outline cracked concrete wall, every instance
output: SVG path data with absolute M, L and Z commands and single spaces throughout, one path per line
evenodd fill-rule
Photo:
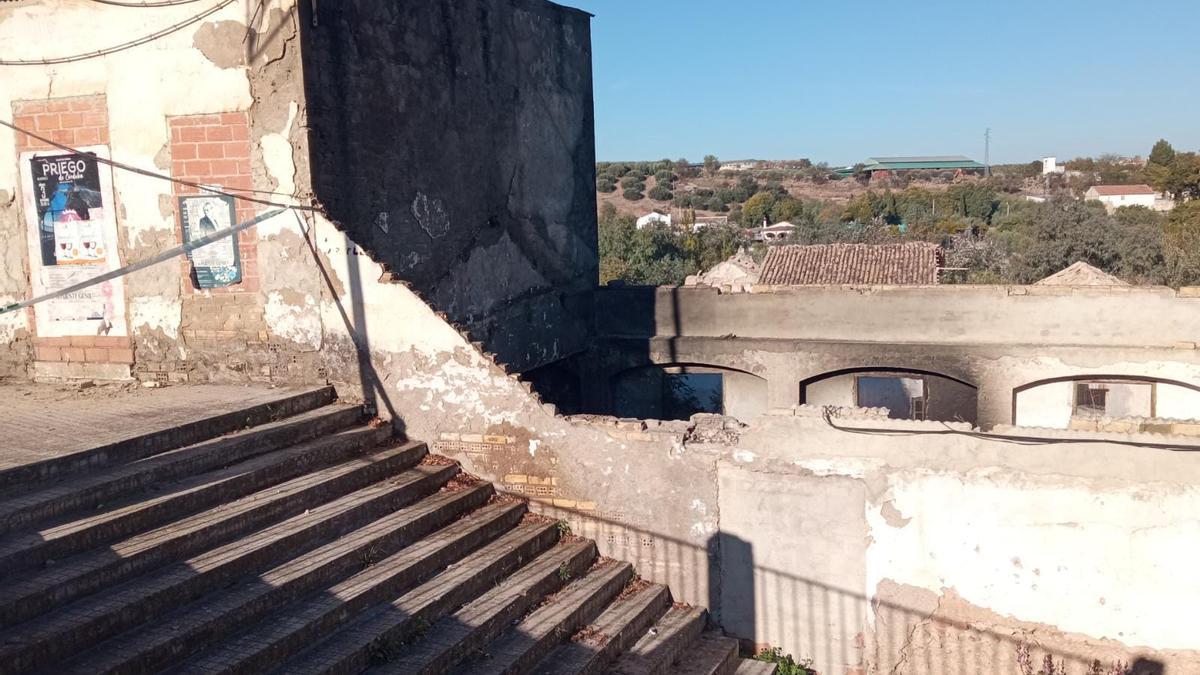
M 1192 453 L 1104 442 L 1030 445 L 958 435 L 895 435 L 895 431 L 935 430 L 930 424 L 857 419 L 840 423 L 893 430 L 891 434 L 842 433 L 817 417 L 766 417 L 741 432 L 736 452 L 719 462 L 721 527 L 754 557 L 753 594 L 724 587 L 721 618 L 726 630 L 814 658 L 822 673 L 1015 672 L 1016 648 L 1025 640 L 1082 674 L 1093 659 L 1132 661 L 1137 655 L 1167 664 L 1167 673 L 1200 673 L 1200 645 L 1190 619 L 1200 583 L 1187 569 L 1200 550 L 1199 467 Z
M 594 180 L 594 135 L 589 17 L 585 13 L 539 0 L 445 0 L 417 3 L 365 0 L 349 4 L 315 3 L 314 16 L 305 2 L 302 24 L 315 194 L 330 216 L 391 271 L 517 370 L 527 370 L 582 350 L 587 337 L 589 291 L 596 285 L 598 264 Z

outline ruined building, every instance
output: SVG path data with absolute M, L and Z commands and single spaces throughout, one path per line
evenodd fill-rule
M 257 672 L 272 666 L 348 672 L 528 671 L 538 659 L 566 671 L 723 672 L 742 667 L 736 647 L 777 646 L 828 673 L 1017 673 L 1025 649 L 1083 669 L 1137 659 L 1175 675 L 1200 670 L 1191 561 L 1200 555 L 1200 477 L 1194 419 L 1200 371 L 1196 289 L 876 286 L 597 289 L 590 27 L 588 14 L 540 0 L 298 1 L 213 0 L 149 8 L 55 0 L 0 2 L 0 119 L 34 135 L 0 127 L 0 306 L 26 301 L 248 222 L 238 236 L 0 317 L 0 376 L 6 381 L 135 381 L 149 386 L 106 418 L 120 439 L 100 434 L 100 402 L 69 431 L 70 409 L 0 399 L 0 430 L 10 445 L 0 457 L 0 672 L 182 669 Z M 16 439 L 51 409 L 43 438 L 18 448 Z M 39 443 L 71 440 L 72 453 L 48 457 Z M 682 386 L 712 414 L 675 405 Z M 369 424 L 359 403 L 391 425 Z

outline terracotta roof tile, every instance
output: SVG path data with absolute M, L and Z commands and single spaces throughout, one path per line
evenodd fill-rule
M 924 242 L 909 242 L 900 244 L 873 245 L 863 244 L 795 245 L 777 246 L 770 249 L 763 263 L 759 283 L 765 285 L 830 285 L 853 284 L 890 285 L 930 285 L 938 283 L 938 271 L 943 259 L 942 250 L 938 245 Z

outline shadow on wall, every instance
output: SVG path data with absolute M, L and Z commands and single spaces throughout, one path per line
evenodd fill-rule
M 1036 633 L 1023 641 L 1017 629 L 1004 632 L 938 616 L 932 607 L 907 606 L 758 565 L 751 543 L 726 532 L 716 533 L 703 547 L 623 523 L 574 511 L 546 506 L 543 513 L 570 521 L 575 532 L 617 549 L 612 555 L 631 562 L 645 576 L 651 570 L 669 582 L 678 597 L 706 588 L 711 621 L 743 644 L 743 654 L 775 645 L 799 659 L 810 659 L 822 675 L 882 672 L 959 675 L 1024 675 L 1018 661 L 1018 650 L 1026 644 L 1035 664 L 1029 675 L 1038 675 L 1046 657 L 1054 659 L 1056 675 L 1155 675 L 1168 672 L 1163 663 L 1149 658 L 1138 658 L 1124 671 L 1113 670 L 1109 661 L 1097 661 L 1099 656 L 1039 645 Z

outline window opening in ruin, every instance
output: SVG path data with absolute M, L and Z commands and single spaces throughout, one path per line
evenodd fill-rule
M 889 417 L 895 419 L 926 419 L 928 402 L 926 377 L 918 377 L 863 375 L 856 377 L 855 384 L 856 405 L 860 407 L 877 408 L 888 408 Z
M 1078 418 L 1097 418 L 1154 417 L 1156 393 L 1154 382 L 1104 381 L 1076 381 L 1074 389 L 1072 416 Z
M 724 381 L 721 373 L 697 373 L 681 372 L 675 373 L 667 372 L 663 379 L 663 419 L 674 420 L 687 420 L 695 413 L 707 413 L 724 414 Z

